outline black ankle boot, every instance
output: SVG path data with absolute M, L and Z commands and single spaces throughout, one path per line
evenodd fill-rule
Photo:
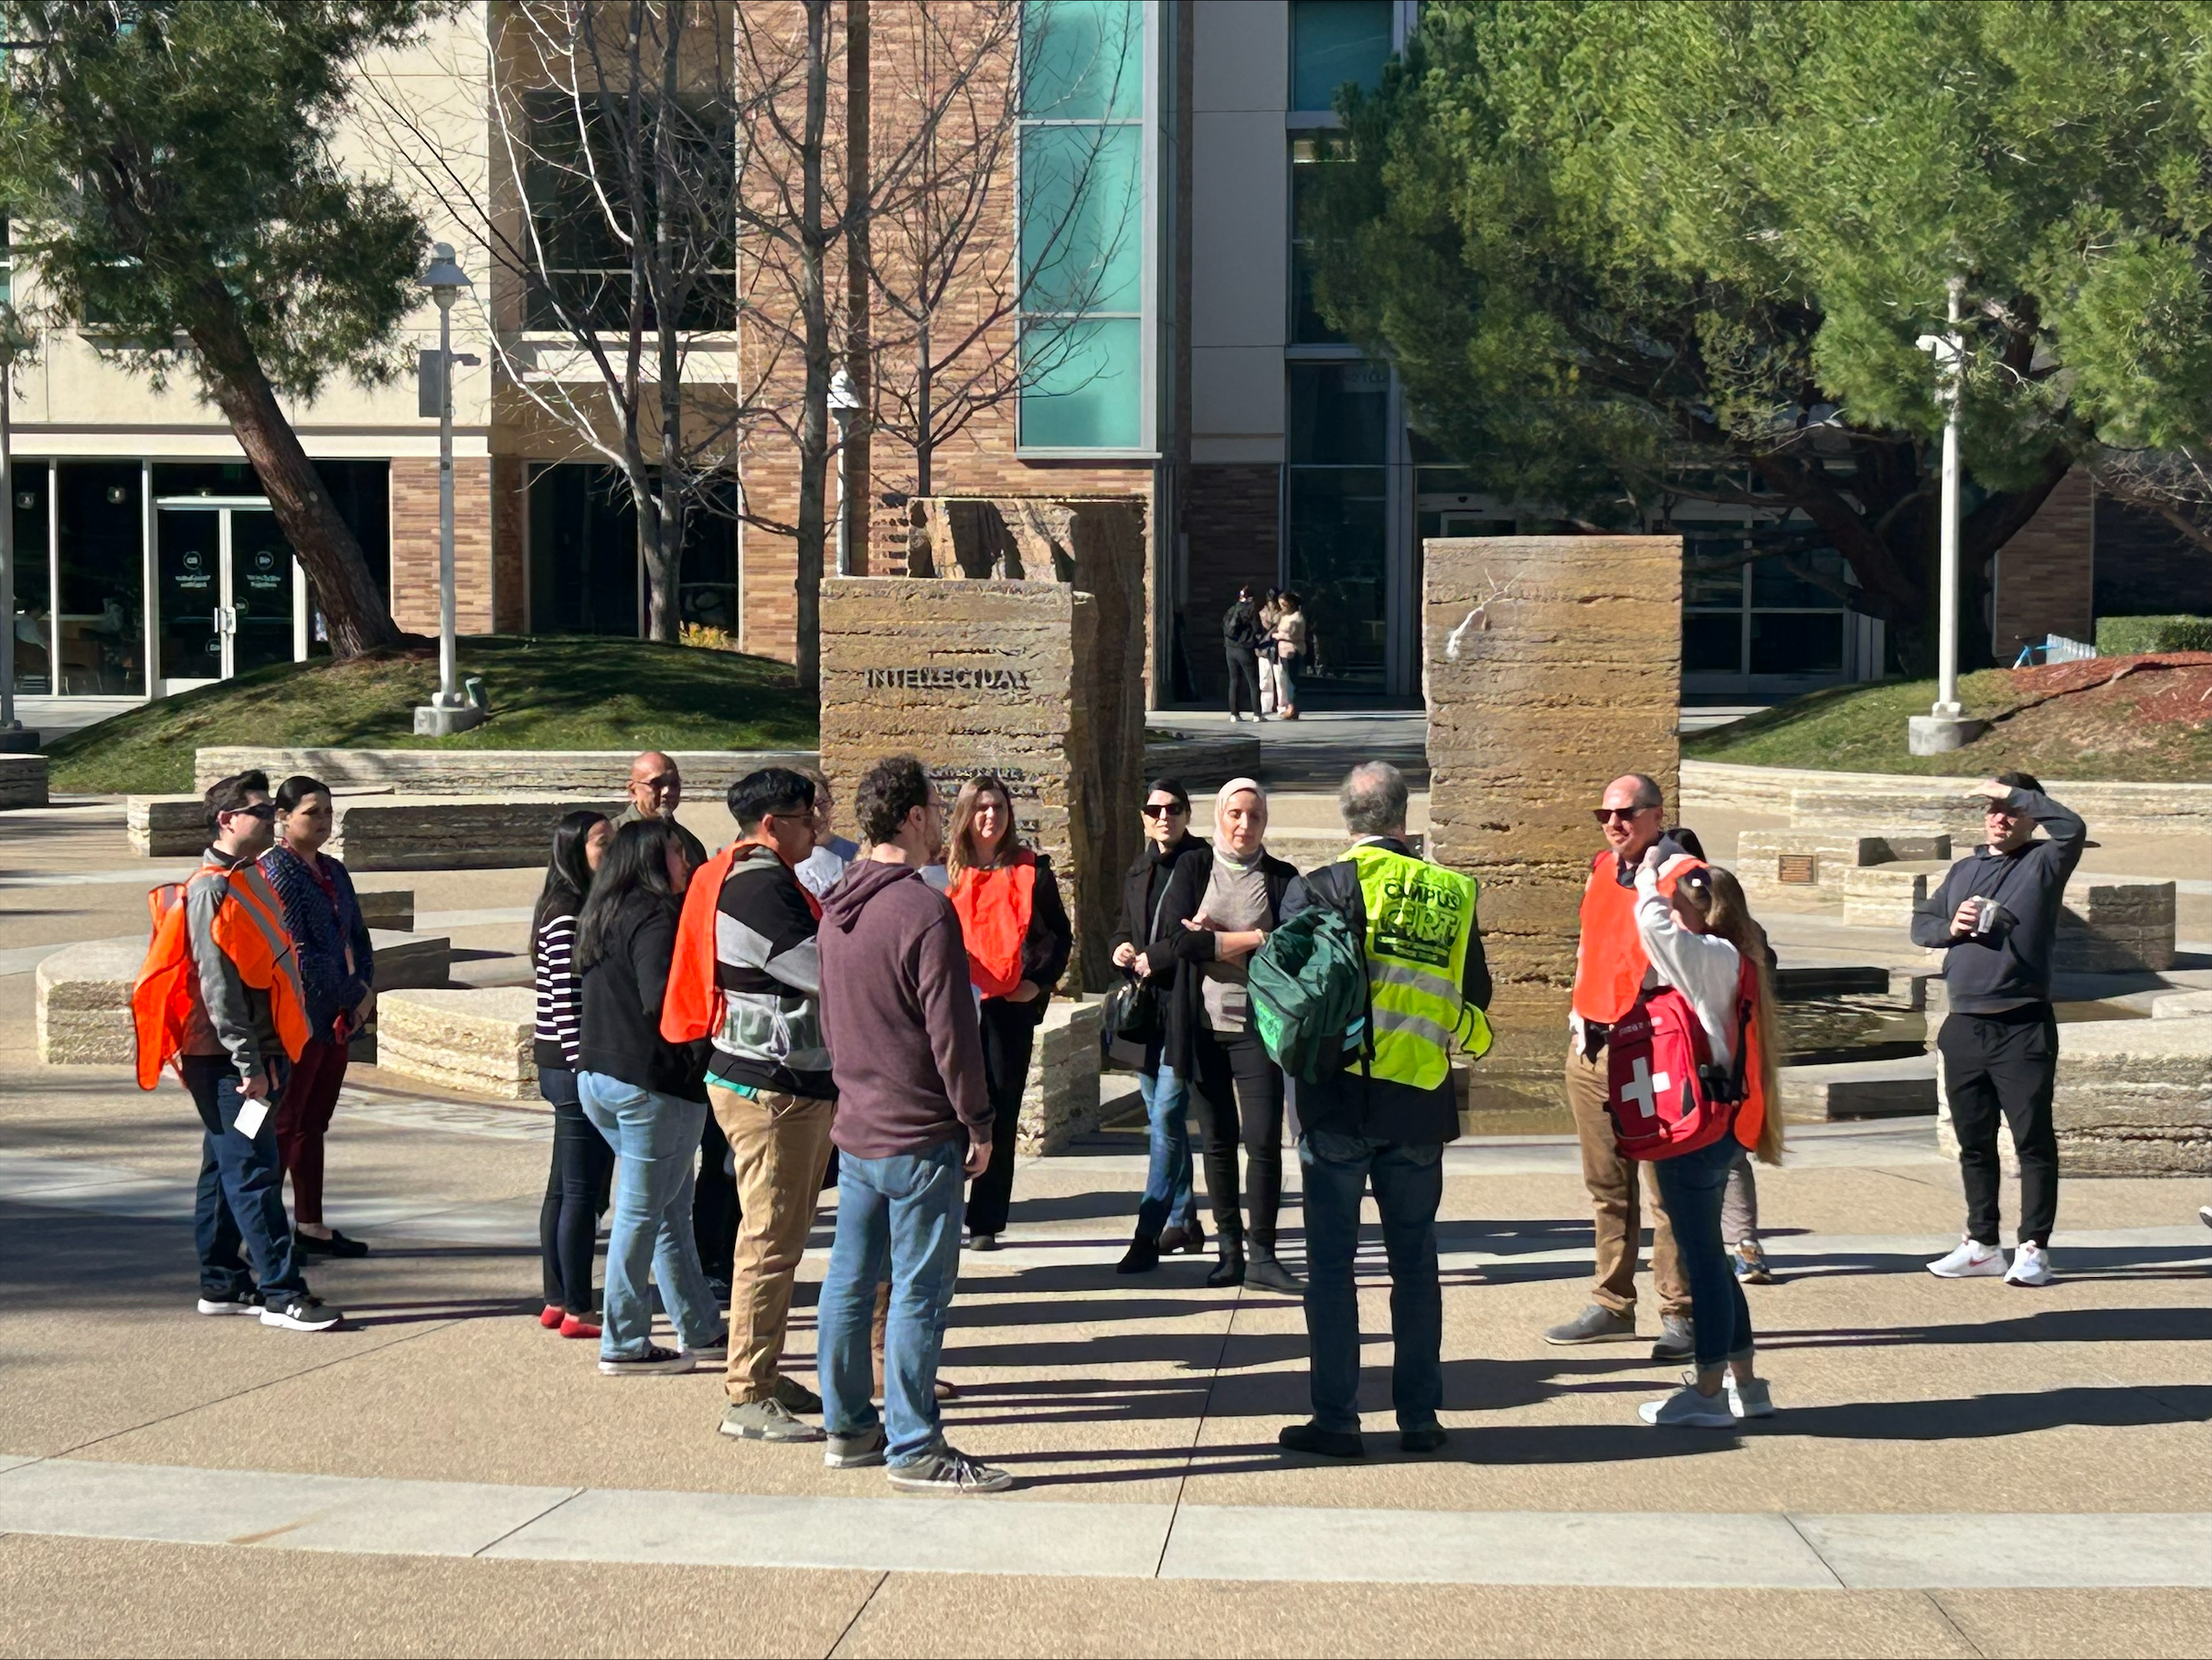
M 1206 1282 L 1209 1287 L 1219 1288 L 1242 1285 L 1246 1275 L 1246 1261 L 1240 1242 L 1222 1241 L 1218 1252 L 1219 1259 L 1217 1268 L 1208 1273 Z
M 1153 1272 L 1157 1267 L 1161 1253 L 1157 1238 L 1141 1231 L 1133 1237 L 1126 1253 L 1115 1268 L 1116 1274 L 1132 1275 Z
M 1245 1275 L 1245 1284 L 1289 1295 L 1301 1296 L 1306 1288 L 1304 1282 L 1294 1276 L 1279 1261 L 1271 1247 L 1262 1247 L 1256 1244 L 1251 1248 L 1250 1262 Z
M 1158 1247 L 1161 1255 L 1186 1254 L 1202 1255 L 1207 1236 L 1201 1223 L 1195 1217 L 1187 1228 L 1170 1226 L 1164 1229 L 1159 1237 Z

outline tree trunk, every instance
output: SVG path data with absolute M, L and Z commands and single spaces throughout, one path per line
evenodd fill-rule
M 929 320 L 925 314 L 918 328 L 916 396 L 916 455 L 917 495 L 927 498 L 933 494 L 933 410 L 932 407 L 933 368 L 931 356 L 931 336 Z
M 355 536 L 336 512 L 276 397 L 240 323 L 229 293 L 211 281 L 204 291 L 199 320 L 187 332 L 207 375 L 209 390 L 251 463 L 288 543 L 308 573 L 326 621 L 333 656 L 341 662 L 369 651 L 398 646 L 404 640 L 375 583 Z
M 796 633 L 797 677 L 802 689 L 815 690 L 820 685 L 820 586 L 824 567 L 827 444 L 827 392 L 832 371 L 824 276 L 827 238 L 824 223 L 824 138 L 826 121 L 829 0 L 805 0 L 807 28 L 804 122 L 800 157 L 803 181 L 800 222 L 796 229 L 800 248 L 800 305 L 803 315 L 804 385 L 799 428 L 800 485 L 796 530 Z
M 846 218 L 845 367 L 857 404 L 847 421 L 844 438 L 846 491 L 839 508 L 845 524 L 852 574 L 867 573 L 867 533 L 873 493 L 871 433 L 873 410 L 869 287 L 872 255 L 869 221 L 871 118 L 870 0 L 846 0 Z

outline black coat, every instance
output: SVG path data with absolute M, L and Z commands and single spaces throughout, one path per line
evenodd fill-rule
M 640 889 L 625 896 L 598 942 L 598 956 L 581 972 L 580 1069 L 605 1075 L 637 1088 L 705 1103 L 706 1043 L 671 1044 L 660 1036 L 659 1022 L 673 956 L 679 910 L 675 902 Z
M 1175 979 L 1169 999 L 1163 1061 L 1186 1079 L 1193 1075 L 1193 1036 L 1202 1018 L 1201 964 L 1215 958 L 1217 935 L 1211 931 L 1183 926 L 1200 910 L 1211 878 L 1215 856 L 1212 845 L 1201 842 L 1175 862 L 1162 909 L 1163 944 L 1175 963 Z M 1269 908 L 1266 926 L 1271 929 L 1280 919 L 1285 895 L 1299 873 L 1288 863 L 1265 853 L 1260 861 Z M 1156 969 L 1159 960 L 1155 952 L 1152 959 Z

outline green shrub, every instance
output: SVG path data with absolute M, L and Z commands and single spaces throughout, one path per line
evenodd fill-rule
M 2180 615 L 2103 617 L 2097 620 L 2096 644 L 2099 654 L 2106 656 L 2179 651 L 2212 651 L 2212 617 Z

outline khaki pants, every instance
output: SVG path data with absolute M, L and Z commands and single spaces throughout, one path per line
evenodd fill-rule
M 1633 1314 L 1636 1300 L 1635 1281 L 1642 1231 L 1636 1161 L 1627 1160 L 1617 1150 L 1611 1121 L 1606 1110 L 1609 1053 L 1601 1047 L 1594 1062 L 1583 1060 L 1579 1045 L 1571 1048 L 1566 1066 L 1566 1088 L 1579 1142 L 1583 1176 L 1592 1201 L 1596 1247 L 1595 1302 L 1618 1314 Z M 1679 1265 L 1671 1224 L 1658 1198 L 1655 1180 L 1646 1166 L 1649 1211 L 1654 1229 L 1652 1269 L 1663 1316 L 1689 1316 L 1691 1297 Z
M 710 1084 L 710 1103 L 734 1156 L 740 1218 L 734 1253 L 726 1393 L 734 1404 L 767 1399 L 773 1392 L 784 1345 L 795 1274 L 817 1208 L 830 1146 L 835 1101 L 767 1091 L 750 1096 Z

